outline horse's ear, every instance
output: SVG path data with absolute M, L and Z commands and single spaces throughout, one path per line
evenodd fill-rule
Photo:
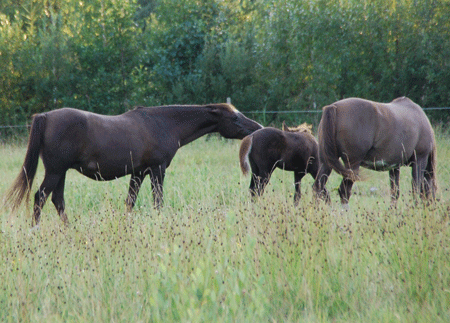
M 283 119 L 282 126 L 282 131 L 286 131 L 287 129 L 286 125 L 284 120 Z

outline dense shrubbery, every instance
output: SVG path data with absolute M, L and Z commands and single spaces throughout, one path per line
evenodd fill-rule
M 450 99 L 450 2 L 446 0 L 431 1 L 391 0 L 360 1 L 356 0 L 339 1 L 321 0 L 298 1 L 264 0 L 243 1 L 193 0 L 104 0 L 100 2 L 24 0 L 3 0 L 0 12 L 0 124 L 23 123 L 32 113 L 68 106 L 109 114 L 120 113 L 135 105 L 222 102 L 231 97 L 234 104 L 242 111 L 261 110 L 319 109 L 323 105 L 345 97 L 358 96 L 381 101 L 389 101 L 398 96 L 406 95 L 423 106 L 448 106 Z

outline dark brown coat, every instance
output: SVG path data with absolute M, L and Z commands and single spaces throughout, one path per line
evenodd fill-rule
M 284 131 L 274 128 L 268 127 L 256 131 L 242 140 L 239 155 L 241 169 L 244 175 L 248 173 L 251 166 L 252 174 L 250 185 L 250 191 L 253 197 L 262 195 L 271 175 L 275 168 L 279 168 L 288 171 L 294 172 L 295 182 L 295 188 L 294 203 L 297 204 L 301 197 L 301 190 L 300 183 L 303 177 L 308 173 L 315 178 L 318 171 L 318 148 L 317 141 L 307 128 L 302 127 L 295 130 L 288 131 Z
M 8 200 L 15 209 L 30 191 L 36 171 L 40 154 L 45 168 L 45 177 L 35 196 L 34 209 L 34 223 L 39 224 L 41 210 L 48 196 L 52 193 L 52 200 L 62 220 L 67 223 L 67 217 L 64 211 L 64 186 L 67 169 L 74 169 L 91 179 L 100 180 L 110 180 L 127 175 L 131 175 L 129 190 L 126 202 L 129 210 L 133 208 L 141 185 L 146 175 L 150 175 L 155 204 L 158 208 L 163 203 L 163 183 L 166 170 L 175 154 L 180 147 L 208 133 L 217 132 L 227 138 L 241 139 L 263 126 L 247 118 L 231 105 L 224 104 L 201 105 L 184 106 L 140 107 L 117 116 L 106 116 L 69 108 L 65 108 L 35 115 L 33 121 L 23 168 L 8 194 Z

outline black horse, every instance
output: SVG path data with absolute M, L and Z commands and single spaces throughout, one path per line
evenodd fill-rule
M 211 104 L 205 105 L 165 106 L 157 107 L 140 107 L 117 116 L 106 116 L 69 108 L 65 108 L 35 115 L 33 119 L 25 160 L 21 171 L 8 193 L 7 198 L 13 209 L 17 208 L 25 197 L 29 197 L 40 154 L 45 168 L 45 177 L 35 196 L 33 217 L 35 224 L 39 224 L 41 211 L 48 196 L 52 193 L 52 200 L 63 222 L 69 223 L 65 213 L 64 188 L 67 169 L 73 169 L 94 180 L 111 180 L 127 175 L 131 175 L 129 190 L 126 202 L 129 211 L 133 208 L 141 185 L 146 175 L 150 175 L 155 206 L 160 207 L 163 202 L 163 182 L 166 170 L 178 149 L 183 146 L 208 133 L 217 132 L 224 137 L 241 139 L 263 126 L 246 117 L 229 104 Z
M 310 127 L 304 124 L 294 128 L 287 128 L 283 131 L 275 128 L 269 127 L 258 130 L 243 139 L 240 148 L 239 156 L 241 169 L 244 175 L 248 173 L 251 165 L 252 174 L 250 186 L 250 190 L 252 197 L 258 196 L 262 195 L 271 175 L 275 168 L 279 168 L 288 171 L 293 171 L 295 178 L 295 187 L 294 204 L 298 204 L 301 197 L 301 188 L 300 183 L 303 177 L 308 173 L 315 178 L 319 169 L 318 162 L 318 145 L 316 140 L 310 131 Z

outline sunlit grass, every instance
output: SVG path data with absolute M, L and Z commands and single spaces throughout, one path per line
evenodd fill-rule
M 356 184 L 348 212 L 340 209 L 336 190 L 341 178 L 332 174 L 328 185 L 333 201 L 331 206 L 314 204 L 309 174 L 302 182 L 303 198 L 298 208 L 293 207 L 293 173 L 276 170 L 265 194 L 257 203 L 251 203 L 248 192 L 249 178 L 241 176 L 238 164 L 238 141 L 199 139 L 178 152 L 167 172 L 165 184 L 165 206 L 159 213 L 153 209 L 150 182 L 144 182 L 134 212 L 127 215 L 124 204 L 129 177 L 105 183 L 94 182 L 70 170 L 66 183 L 66 203 L 70 226 L 65 228 L 50 201 L 45 205 L 39 230 L 31 230 L 31 206 L 22 206 L 15 215 L 3 209 L 1 215 L 0 253 L 2 261 L 0 267 L 0 320 L 5 322 L 28 321 L 79 321 L 166 322 L 171 321 L 264 322 L 371 322 L 375 321 L 410 322 L 448 322 L 450 318 L 450 214 L 450 137 L 439 133 L 439 201 L 430 208 L 416 204 L 410 195 L 411 177 L 409 168 L 401 168 L 401 196 L 397 208 L 390 207 L 388 174 L 366 171 L 366 180 Z M 0 183 L 0 194 L 4 193 L 19 171 L 25 152 L 24 146 L 5 145 L 0 147 L 2 179 Z M 43 168 L 41 163 L 32 194 L 43 179 Z

